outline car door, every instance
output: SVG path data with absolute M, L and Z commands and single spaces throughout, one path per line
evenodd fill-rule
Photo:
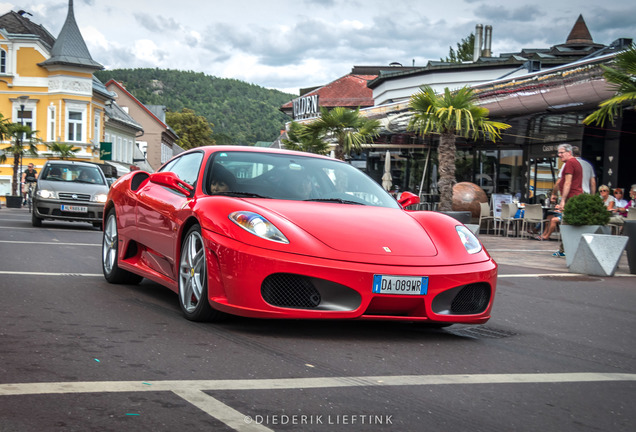
M 174 251 L 176 250 L 177 233 L 180 225 L 178 214 L 192 197 L 168 187 L 148 182 L 138 194 L 139 200 L 136 209 L 136 221 L 138 229 L 138 240 L 143 246 L 142 258 L 145 264 L 173 280 L 176 280 L 178 270 L 175 261 Z M 203 156 L 203 152 L 192 152 L 176 158 L 164 166 L 160 171 L 165 172 L 172 172 L 189 185 L 196 186 Z

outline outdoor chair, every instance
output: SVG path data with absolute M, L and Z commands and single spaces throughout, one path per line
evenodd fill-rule
M 505 225 L 505 234 L 507 238 L 509 236 L 510 226 L 514 228 L 515 232 L 517 232 L 519 222 L 523 220 L 515 217 L 517 210 L 517 206 L 512 203 L 502 203 L 501 206 L 500 226 Z
M 539 236 L 544 232 L 544 223 L 549 222 L 549 219 L 544 219 L 543 214 L 543 209 L 541 204 L 526 204 L 525 207 L 522 225 L 521 230 L 521 235 L 522 239 L 525 235 L 529 235 L 527 231 L 528 227 L 536 224 L 540 224 Z
M 486 233 L 488 233 L 491 223 L 494 224 L 495 220 L 491 212 L 490 205 L 487 203 L 481 202 L 480 206 L 479 227 L 481 230 L 482 222 L 486 221 Z M 496 231 L 496 225 L 495 228 Z

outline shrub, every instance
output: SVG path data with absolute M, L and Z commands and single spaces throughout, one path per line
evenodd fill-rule
M 570 225 L 606 225 L 610 217 L 610 213 L 605 206 L 602 199 L 599 195 L 592 195 L 584 193 L 573 197 L 567 200 L 563 214 L 563 223 Z

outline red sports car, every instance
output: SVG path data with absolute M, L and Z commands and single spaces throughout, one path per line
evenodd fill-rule
M 233 146 L 213 146 L 193 149 L 176 156 L 154 174 L 136 170 L 122 177 L 112 186 L 105 207 L 102 259 L 104 277 L 111 283 L 139 283 L 144 276 L 177 292 L 185 318 L 192 320 L 213 320 L 227 314 L 261 318 L 358 319 L 419 321 L 440 325 L 455 323 L 484 323 L 489 319 L 496 287 L 497 266 L 470 230 L 451 217 L 437 212 L 404 210 L 418 198 L 406 192 L 400 204 L 375 181 L 350 164 L 327 157 L 291 151 Z

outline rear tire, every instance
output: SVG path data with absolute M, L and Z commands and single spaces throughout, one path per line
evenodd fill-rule
M 212 308 L 208 300 L 207 277 L 207 263 L 205 255 L 205 248 L 199 225 L 194 225 L 187 232 L 183 239 L 180 254 L 179 277 L 179 300 L 182 311 L 186 319 L 193 321 L 206 321 L 217 320 L 222 317 L 222 313 Z
M 114 284 L 136 284 L 140 283 L 143 277 L 122 269 L 118 267 L 118 250 L 119 244 L 117 223 L 115 210 L 113 209 L 107 214 L 106 226 L 103 231 L 102 254 L 102 267 L 104 276 L 107 281 Z

